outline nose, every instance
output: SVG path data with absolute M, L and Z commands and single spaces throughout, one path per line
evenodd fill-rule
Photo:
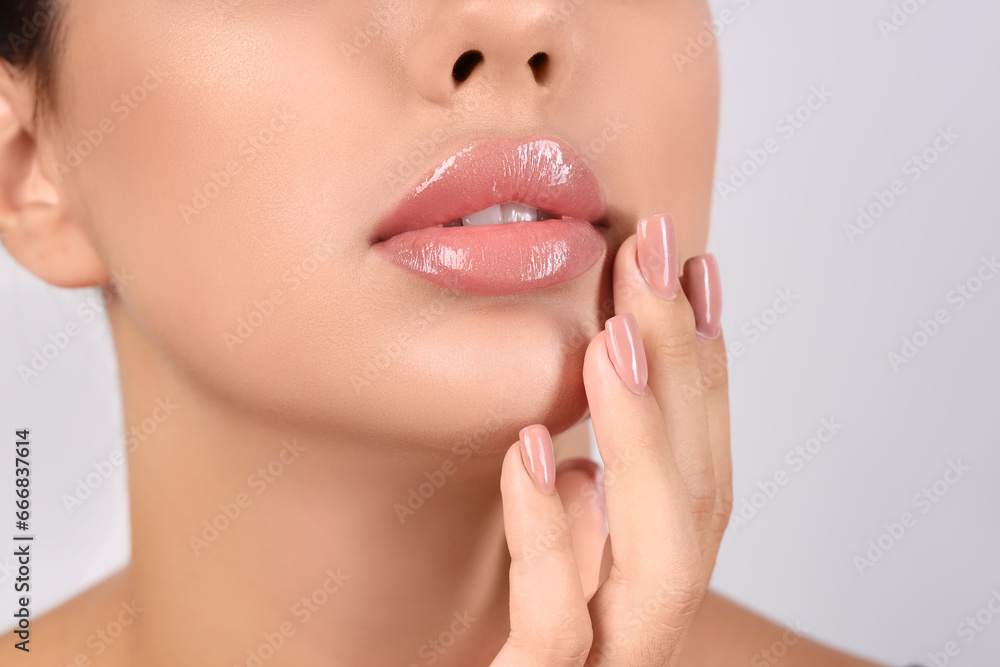
M 433 3 L 426 20 L 415 32 L 405 54 L 405 71 L 414 89 L 430 102 L 447 106 L 463 89 L 480 80 L 491 85 L 497 95 L 539 96 L 558 87 L 569 76 L 572 66 L 566 33 L 566 22 L 556 11 L 556 0 L 442 0 Z

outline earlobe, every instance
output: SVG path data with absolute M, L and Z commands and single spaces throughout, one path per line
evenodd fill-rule
M 0 240 L 15 260 L 39 278 L 55 286 L 69 288 L 108 285 L 111 278 L 79 222 L 65 204 L 65 197 L 41 167 L 41 158 L 31 112 L 34 90 L 31 80 L 14 74 L 8 65 L 0 68 Z

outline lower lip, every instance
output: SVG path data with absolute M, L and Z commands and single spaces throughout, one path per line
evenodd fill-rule
M 521 222 L 465 227 L 434 227 L 398 234 L 374 246 L 389 261 L 443 287 L 471 294 L 493 296 L 513 295 L 542 289 L 572 280 L 585 272 L 601 258 L 606 248 L 604 236 L 588 221 L 564 218 L 531 222 Z

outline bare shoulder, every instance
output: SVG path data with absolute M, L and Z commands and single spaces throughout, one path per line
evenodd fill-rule
M 705 666 L 724 667 L 735 665 L 769 666 L 779 663 L 787 667 L 882 667 L 878 664 L 823 645 L 806 637 L 800 628 L 781 626 L 711 591 L 694 620 L 687 640 L 682 650 L 681 663 L 683 667 Z
M 124 656 L 130 628 L 142 612 L 130 595 L 127 580 L 127 570 L 123 570 L 87 589 L 58 607 L 31 620 L 29 651 L 23 664 L 68 667 L 125 667 Z

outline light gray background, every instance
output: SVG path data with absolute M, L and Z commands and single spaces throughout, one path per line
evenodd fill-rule
M 720 37 L 724 96 L 718 170 L 720 181 L 772 136 L 781 148 L 734 194 L 716 197 L 711 249 L 719 256 L 725 290 L 724 325 L 729 345 L 742 341 L 745 351 L 731 365 L 736 503 L 758 501 L 757 514 L 726 536 L 715 579 L 718 590 L 819 638 L 895 664 L 922 661 L 954 640 L 961 651 L 951 665 L 1000 666 L 1000 613 L 967 643 L 958 625 L 986 607 L 995 590 L 1000 601 L 1000 449 L 997 378 L 1000 373 L 1000 278 L 989 282 L 961 310 L 948 300 L 949 290 L 975 276 L 982 258 L 1000 254 L 998 187 L 1000 4 L 967 0 L 897 1 L 920 9 L 896 32 L 884 38 L 877 23 L 892 16 L 890 0 L 844 0 L 828 3 L 793 0 L 717 0 L 714 12 L 731 11 Z M 128 557 L 127 499 L 121 466 L 72 514 L 59 499 L 122 445 L 115 363 L 105 320 L 88 321 L 78 305 L 95 295 L 47 289 L 2 255 L 0 259 L 0 438 L 11 440 L 14 427 L 31 427 L 34 451 L 35 614 L 47 610 L 125 564 Z M 851 243 L 842 228 L 897 178 L 908 189 L 868 231 Z M 39 376 L 24 384 L 15 370 L 73 320 L 82 330 Z M 893 370 L 887 357 L 941 308 L 950 319 L 910 363 Z M 959 138 L 915 184 L 903 172 L 904 162 L 932 144 L 939 129 L 950 127 Z M 908 510 L 917 520 L 873 566 L 861 573 L 853 560 Z M 806 101 L 814 85 L 834 94 L 790 139 L 775 124 Z M 785 457 L 816 434 L 824 417 L 844 427 L 799 471 Z M 912 499 L 957 463 L 970 469 L 924 514 Z M 10 618 L 13 558 L 0 556 L 0 618 Z M 776 473 L 788 475 L 771 499 L 752 495 Z M 774 322 L 768 311 L 781 289 L 796 298 Z M 748 332 L 755 316 L 773 324 L 755 340 Z M 0 489 L 12 488 L 12 465 L 0 462 Z

